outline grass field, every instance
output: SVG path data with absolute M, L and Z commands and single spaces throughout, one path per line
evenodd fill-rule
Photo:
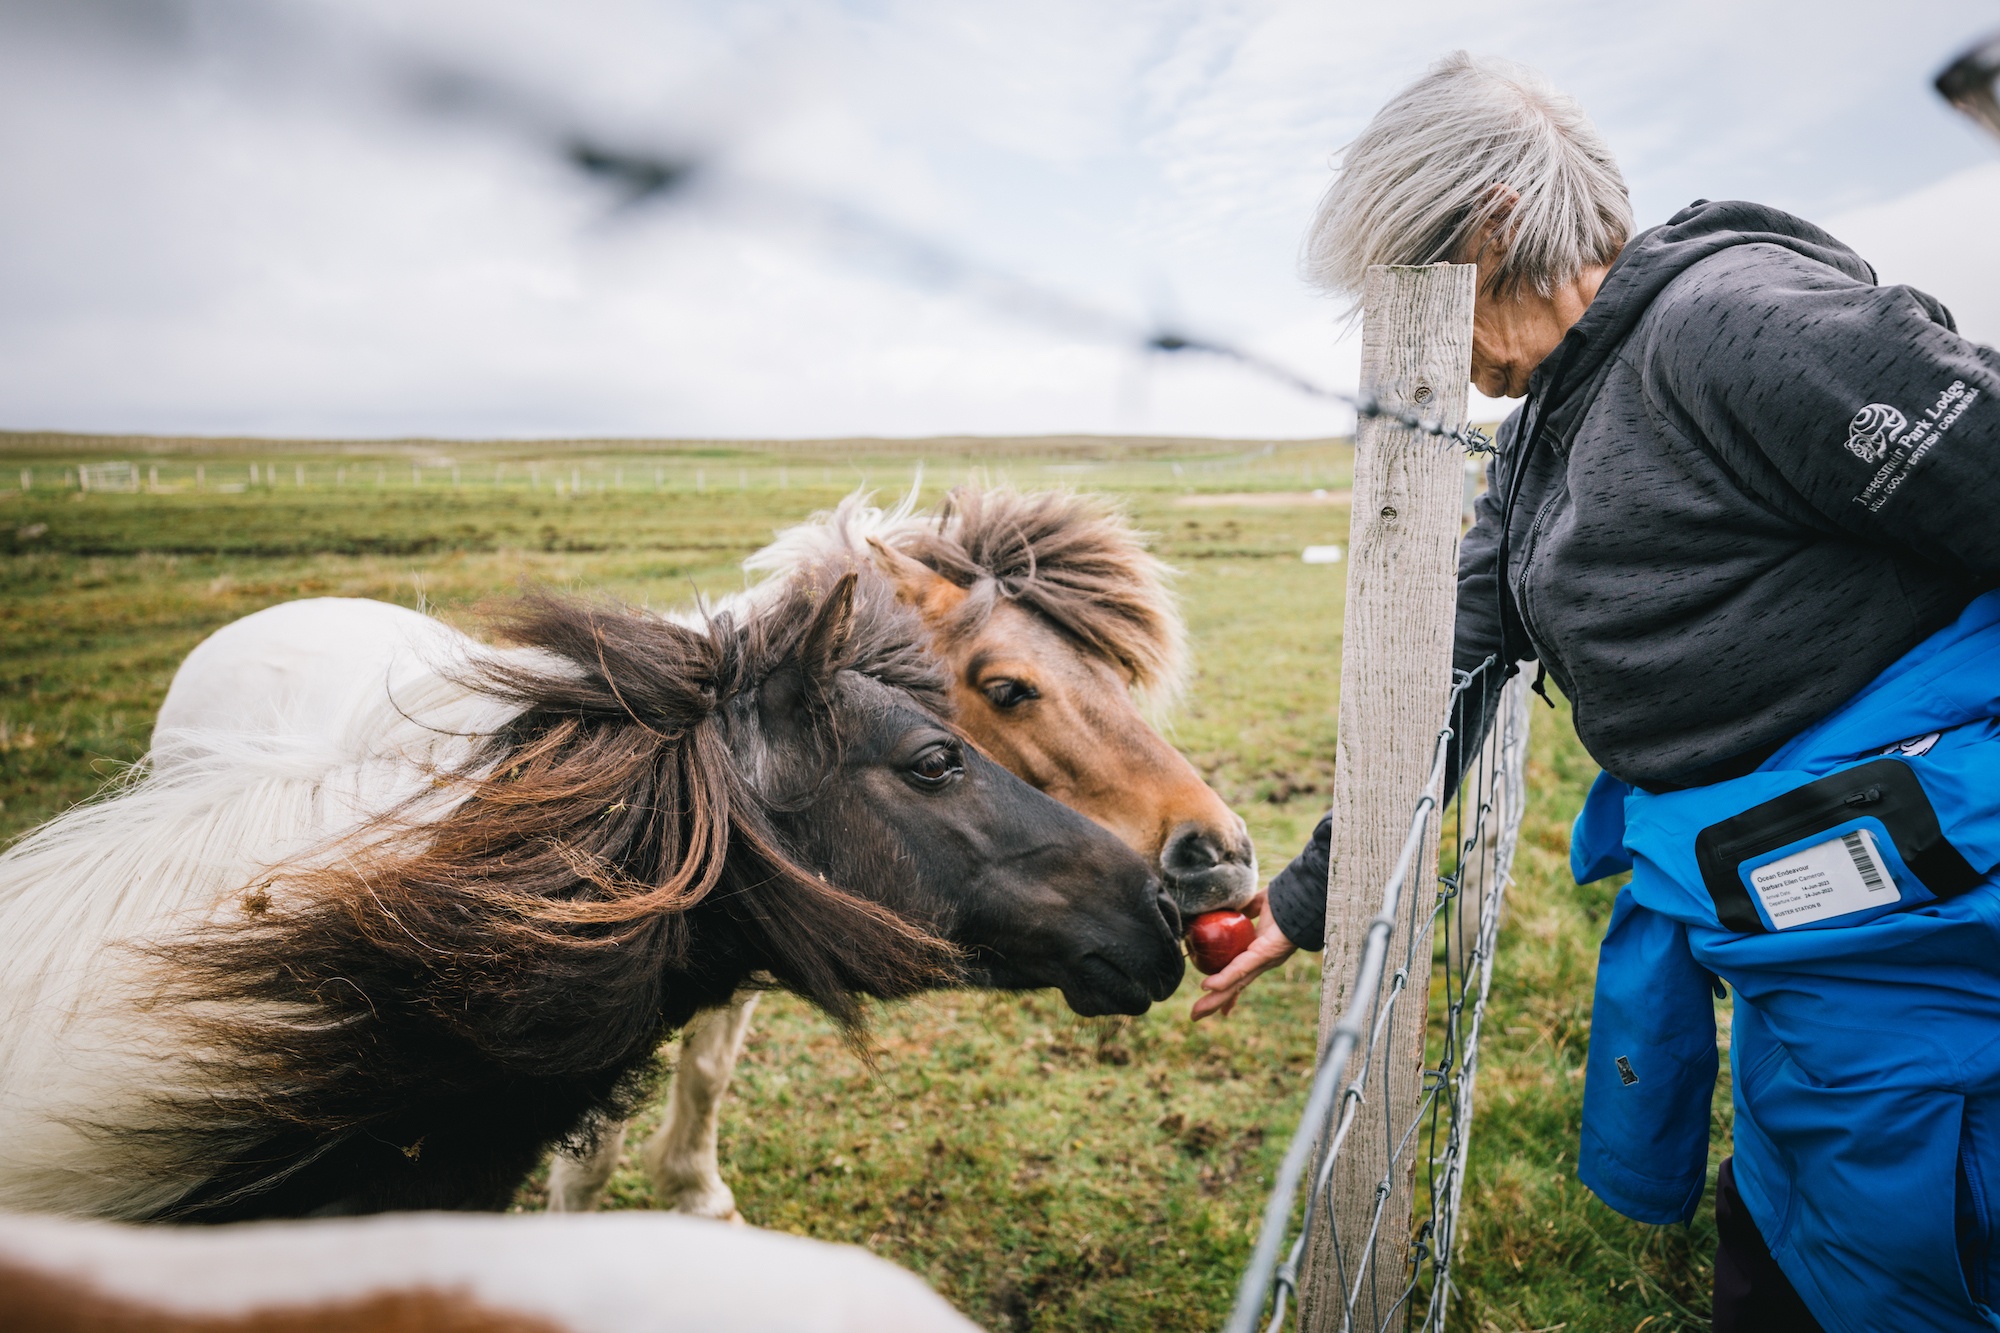
M 1104 440 L 667 446 L 112 444 L 0 437 L 0 839 L 9 838 L 88 795 L 144 752 L 151 717 L 180 658 L 212 629 L 262 606 L 301 596 L 369 596 L 467 618 L 476 602 L 532 582 L 584 588 L 660 607 L 739 585 L 741 557 L 859 482 L 902 488 L 921 460 L 930 492 L 975 474 L 1028 486 L 1064 484 L 1116 493 L 1179 571 L 1198 672 L 1172 737 L 1250 824 L 1267 877 L 1294 853 L 1330 791 L 1343 567 L 1302 564 L 1302 545 L 1345 541 L 1349 457 L 1343 446 Z M 819 1016 L 785 996 L 765 1001 L 722 1131 L 725 1165 L 745 1214 L 757 1224 L 862 1244 L 919 1271 L 992 1329 L 1196 1330 L 1218 1326 L 1249 1246 L 1264 1191 L 1302 1101 L 1317 1011 L 1317 959 L 1300 958 L 1259 984 L 1230 1021 L 1189 1026 L 1191 989 L 1140 1020 L 1079 1021 L 1052 995 L 949 994 L 878 1011 L 864 1061 Z M 1705 1328 L 1712 1222 L 1663 1231 L 1626 1222 L 1587 1195 L 1572 1174 L 1595 954 L 1614 888 L 1573 886 L 1566 871 L 1567 827 L 1594 772 L 1560 712 L 1536 708 L 1530 803 L 1484 1048 L 1453 1326 L 1486 1330 L 1665 1330 Z M 648 1185 L 629 1165 L 614 1179 L 610 1206 L 649 1207 Z M 79 491 L 77 469 L 117 459 L 134 468 L 92 471 Z M 1727 1144 L 1726 1092 L 1718 1103 L 1717 1144 Z

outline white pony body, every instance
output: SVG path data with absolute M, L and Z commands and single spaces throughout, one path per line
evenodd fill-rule
M 0 1208 L 139 1218 L 169 1204 L 185 1184 L 158 1172 L 116 1168 L 122 1151 L 145 1153 L 138 1130 L 161 1095 L 187 1089 L 188 1045 L 174 1006 L 149 1004 L 159 980 L 133 954 L 235 913 L 260 910 L 272 866 L 330 850 L 375 814 L 402 807 L 417 821 L 447 813 L 447 797 L 425 805 L 430 775 L 464 766 L 477 736 L 505 725 L 517 708 L 468 689 L 458 679 L 486 648 L 429 618 L 384 603 L 329 600 L 274 607 L 223 629 L 199 647 L 182 668 L 148 757 L 113 799 L 77 808 L 25 836 L 0 862 L 0 1148 Z M 239 652 L 281 642 L 282 652 Z
M 59 1303 L 75 1328 L 226 1332 L 274 1327 L 352 1333 L 361 1301 L 385 1328 L 445 1323 L 457 1331 L 547 1329 L 554 1333 L 976 1333 L 976 1328 L 916 1276 L 857 1247 L 654 1214 L 627 1213 L 580 1219 L 416 1213 L 356 1219 L 248 1223 L 214 1227 L 144 1228 L 39 1217 L 0 1217 L 0 1316 Z

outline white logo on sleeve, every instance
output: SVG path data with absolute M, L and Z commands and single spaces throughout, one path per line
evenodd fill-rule
M 1905 416 L 1894 407 L 1880 403 L 1871 403 L 1859 410 L 1851 421 L 1846 448 L 1865 463 L 1881 462 L 1908 424 Z
M 1886 403 L 1871 403 L 1861 408 L 1850 421 L 1846 448 L 1862 461 L 1877 467 L 1873 477 L 1854 499 L 1872 513 L 1879 512 L 1957 421 L 1982 397 L 1982 391 L 1956 379 L 1940 393 L 1934 403 L 1912 420 Z

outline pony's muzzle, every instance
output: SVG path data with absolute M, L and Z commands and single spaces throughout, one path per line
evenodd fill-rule
M 1100 935 L 1064 968 L 1059 986 L 1069 1007 L 1079 1015 L 1142 1014 L 1154 1003 L 1166 1000 L 1177 990 L 1185 970 L 1179 943 L 1181 916 L 1177 906 L 1156 880 L 1148 878 L 1141 901 L 1152 905 L 1151 913 L 1141 908 L 1137 918 L 1126 918 L 1131 925 L 1113 936 Z
M 1182 915 L 1189 916 L 1220 909 L 1242 907 L 1258 892 L 1256 853 L 1241 820 L 1232 817 L 1235 827 L 1224 829 L 1209 823 L 1187 821 L 1175 828 L 1161 848 L 1160 869 L 1164 885 Z

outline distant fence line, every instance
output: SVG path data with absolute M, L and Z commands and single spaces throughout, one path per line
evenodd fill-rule
M 161 457 L 137 460 L 107 458 L 65 463 L 38 461 L 17 467 L 19 490 L 146 493 L 219 493 L 345 490 L 466 490 L 539 492 L 559 497 L 632 492 L 705 492 L 807 489 L 848 491 L 860 486 L 902 490 L 921 478 L 929 487 L 947 487 L 961 481 L 1175 490 L 1238 486 L 1264 490 L 1345 487 L 1350 474 L 1345 447 L 1316 443 L 1203 458 L 1136 458 L 1093 460 L 1022 458 L 970 465 L 963 459 L 868 459 L 851 462 L 693 460 L 683 457 L 620 456 L 564 459 L 334 458 Z
M 789 456 L 837 461 L 855 456 L 888 457 L 1032 458 L 1058 456 L 1081 458 L 1181 457 L 1207 453 L 1233 455 L 1352 444 L 1348 435 L 1276 440 L 1191 436 L 1057 434 L 1034 436 L 835 437 L 780 439 L 676 437 L 562 437 L 477 439 L 466 437 L 334 438 L 216 437 L 0 430 L 0 455 L 143 455 L 160 457 L 235 454 L 402 456 L 437 457 L 460 453 L 567 456 L 655 455 L 660 456 L 730 455 Z

